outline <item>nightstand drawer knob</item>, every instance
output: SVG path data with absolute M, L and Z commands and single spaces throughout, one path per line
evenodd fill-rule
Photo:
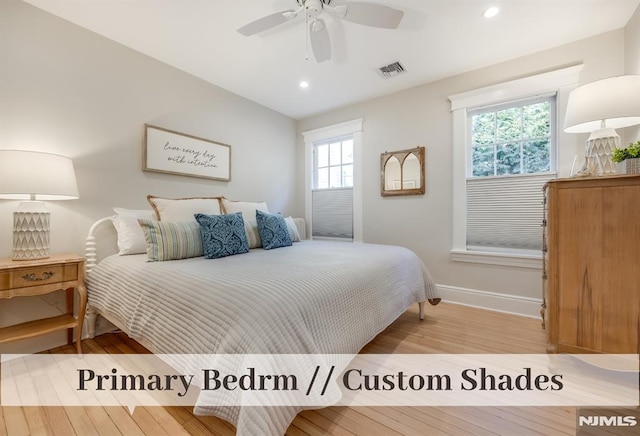
M 32 273 L 24 275 L 21 277 L 26 281 L 40 281 L 47 280 L 54 276 L 55 272 L 51 271 L 47 272 L 43 272 L 40 278 L 36 274 Z

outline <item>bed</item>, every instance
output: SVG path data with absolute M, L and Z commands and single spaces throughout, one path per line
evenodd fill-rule
M 413 252 L 403 247 L 358 243 L 306 240 L 275 250 L 251 249 L 248 253 L 216 259 L 200 257 L 164 262 L 148 262 L 146 255 L 105 255 L 102 245 L 113 246 L 109 219 L 102 219 L 91 228 L 87 243 L 87 283 L 89 299 L 87 321 L 90 337 L 95 331 L 95 314 L 101 315 L 155 354 L 179 353 L 184 354 L 355 354 L 413 304 L 419 304 L 422 319 L 426 300 L 435 305 L 439 300 L 434 282 L 425 266 Z M 194 414 L 212 414 L 233 423 L 239 435 L 283 434 L 302 407 L 213 407 L 196 404 Z M 304 232 L 304 221 L 296 219 L 296 225 Z

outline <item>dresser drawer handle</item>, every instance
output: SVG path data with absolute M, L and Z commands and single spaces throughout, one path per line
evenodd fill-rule
M 33 273 L 22 276 L 22 278 L 26 281 L 40 281 L 47 280 L 56 274 L 52 271 L 50 272 L 44 272 L 41 277 L 37 277 L 37 275 Z

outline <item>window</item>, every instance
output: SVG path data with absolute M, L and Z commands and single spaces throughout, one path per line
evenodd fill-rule
M 578 84 L 582 64 L 450 96 L 453 126 L 453 221 L 452 260 L 477 263 L 485 263 L 519 267 L 540 268 L 543 186 L 550 179 L 556 177 L 557 165 L 557 106 L 565 106 L 570 90 Z
M 354 165 L 353 152 L 353 135 L 315 143 L 314 144 L 314 185 L 312 193 L 312 217 L 313 221 L 312 236 L 316 238 L 324 238 L 353 239 L 353 169 Z
M 480 109 L 469 112 L 469 120 L 471 137 L 470 142 L 471 149 L 469 155 L 471 159 L 469 167 L 470 175 L 474 177 L 543 173 L 555 170 L 555 100 L 555 96 L 526 102 Z
M 467 169 L 467 250 L 532 253 L 541 250 L 542 190 L 543 184 L 556 175 L 550 172 L 555 170 L 555 95 L 541 98 L 515 102 L 468 111 L 468 123 L 470 135 Z
M 314 144 L 314 189 L 327 189 L 353 187 L 353 137 L 349 136 L 322 143 L 318 143 Z
M 302 133 L 305 144 L 305 214 L 309 234 L 314 238 L 337 238 L 343 240 L 362 242 L 362 172 L 361 168 L 363 119 L 349 121 L 308 131 Z

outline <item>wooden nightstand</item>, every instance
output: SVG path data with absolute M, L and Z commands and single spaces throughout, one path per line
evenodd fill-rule
M 14 261 L 10 259 L 0 259 L 0 299 L 5 299 L 17 297 L 42 295 L 60 290 L 66 290 L 66 314 L 0 328 L 0 344 L 28 338 L 68 328 L 68 344 L 73 343 L 73 328 L 76 328 L 76 345 L 78 354 L 82 353 L 81 345 L 82 329 L 87 303 L 87 293 L 84 281 L 84 258 L 71 254 L 62 254 L 39 260 Z M 74 303 L 74 289 L 78 292 L 80 304 L 76 320 L 73 315 Z

